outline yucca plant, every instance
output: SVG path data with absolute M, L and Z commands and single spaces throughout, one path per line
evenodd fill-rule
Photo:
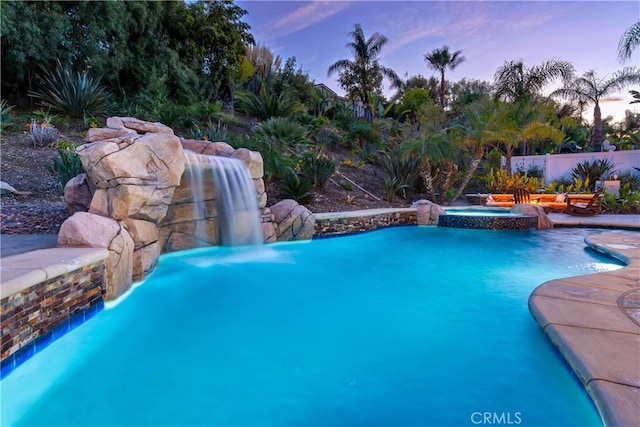
M 282 197 L 294 200 L 301 204 L 309 203 L 313 197 L 309 192 L 314 188 L 312 183 L 294 173 L 290 173 L 285 176 L 284 183 L 284 187 L 282 191 Z
M 396 177 L 386 177 L 384 181 L 385 191 L 384 200 L 391 203 L 396 195 L 406 198 L 406 190 L 409 186 L 400 182 Z
M 420 159 L 416 156 L 402 156 L 397 150 L 391 150 L 393 151 L 383 153 L 379 158 L 382 166 L 385 170 L 390 178 L 395 179 L 400 186 L 407 186 L 405 188 L 409 188 L 415 183 L 420 166 Z
M 335 172 L 336 170 L 336 164 L 334 160 L 323 154 L 308 153 L 302 157 L 299 167 L 303 176 L 316 187 L 323 188 Z
M 95 114 L 102 115 L 108 110 L 110 105 L 109 96 L 105 88 L 100 83 L 100 78 L 93 78 L 86 70 L 74 73 L 69 65 L 63 65 L 59 61 L 53 70 L 42 67 L 42 74 L 36 75 L 35 80 L 38 90 L 28 92 L 29 96 L 37 99 L 42 106 L 61 112 L 75 118 L 83 118 L 87 115 Z
M 57 146 L 57 151 L 60 157 L 53 159 L 51 164 L 46 167 L 52 174 L 56 176 L 61 187 L 64 188 L 67 182 L 84 171 L 80 158 L 76 152 L 76 147 L 71 142 L 65 141 L 61 141 Z

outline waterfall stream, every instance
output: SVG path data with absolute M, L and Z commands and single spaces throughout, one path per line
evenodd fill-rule
M 241 160 L 226 157 L 203 155 L 190 152 L 185 152 L 188 159 L 187 166 L 196 212 L 202 212 L 204 217 L 208 220 L 206 212 L 206 200 L 215 199 L 220 245 L 228 246 L 257 245 L 263 243 L 263 236 L 255 189 L 247 167 Z M 195 237 L 201 241 L 206 239 L 199 237 L 205 234 L 203 221 L 196 221 Z M 208 188 L 210 192 L 212 186 L 214 194 L 206 194 Z

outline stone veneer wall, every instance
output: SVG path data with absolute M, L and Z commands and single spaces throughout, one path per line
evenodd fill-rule
M 323 237 L 363 232 L 391 226 L 404 225 L 418 225 L 416 209 L 403 209 L 405 210 L 388 211 L 377 213 L 374 211 L 358 211 L 349 213 L 337 214 L 316 214 L 314 237 Z
M 104 261 L 99 261 L 42 282 L 3 298 L 0 303 L 1 337 L 1 353 L 2 377 L 6 376 L 15 367 L 56 338 L 78 324 L 99 311 L 103 306 L 105 267 Z
M 538 216 L 489 216 L 441 215 L 438 222 L 439 227 L 471 229 L 496 230 L 529 230 L 538 228 Z

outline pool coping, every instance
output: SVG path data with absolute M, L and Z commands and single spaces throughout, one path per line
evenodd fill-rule
M 585 240 L 586 245 L 595 250 L 620 260 L 626 264 L 622 269 L 606 272 L 552 280 L 537 287 L 529 298 L 529 307 L 531 314 L 573 370 L 593 400 L 605 426 L 633 426 L 640 418 L 640 234 L 631 232 L 589 236 Z

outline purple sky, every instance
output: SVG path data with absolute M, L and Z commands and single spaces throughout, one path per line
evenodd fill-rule
M 390 40 L 382 50 L 381 63 L 394 70 L 403 78 L 420 74 L 426 77 L 436 74 L 425 65 L 423 55 L 446 44 L 451 51 L 462 50 L 466 61 L 445 75 L 448 80 L 455 81 L 465 78 L 492 81 L 495 70 L 506 61 L 522 59 L 528 67 L 553 58 L 570 61 L 580 74 L 592 69 L 603 78 L 625 66 L 639 66 L 640 49 L 636 49 L 632 58 L 623 65 L 617 58 L 617 46 L 621 36 L 640 16 L 640 2 L 636 1 L 384 1 L 272 1 L 252 0 L 235 2 L 249 13 L 243 18 L 249 25 L 257 43 L 265 44 L 284 59 L 295 55 L 298 64 L 318 83 L 324 83 L 342 95 L 335 76 L 327 77 L 328 66 L 340 59 L 352 59 L 351 53 L 345 46 L 350 40 L 349 34 L 357 23 L 361 24 L 367 38 L 377 31 Z M 631 98 L 626 90 L 618 95 L 625 100 L 605 102 L 601 105 L 603 116 L 612 115 L 619 121 L 627 108 L 640 113 L 639 104 L 627 105 Z M 584 117 L 592 119 L 592 106 Z

